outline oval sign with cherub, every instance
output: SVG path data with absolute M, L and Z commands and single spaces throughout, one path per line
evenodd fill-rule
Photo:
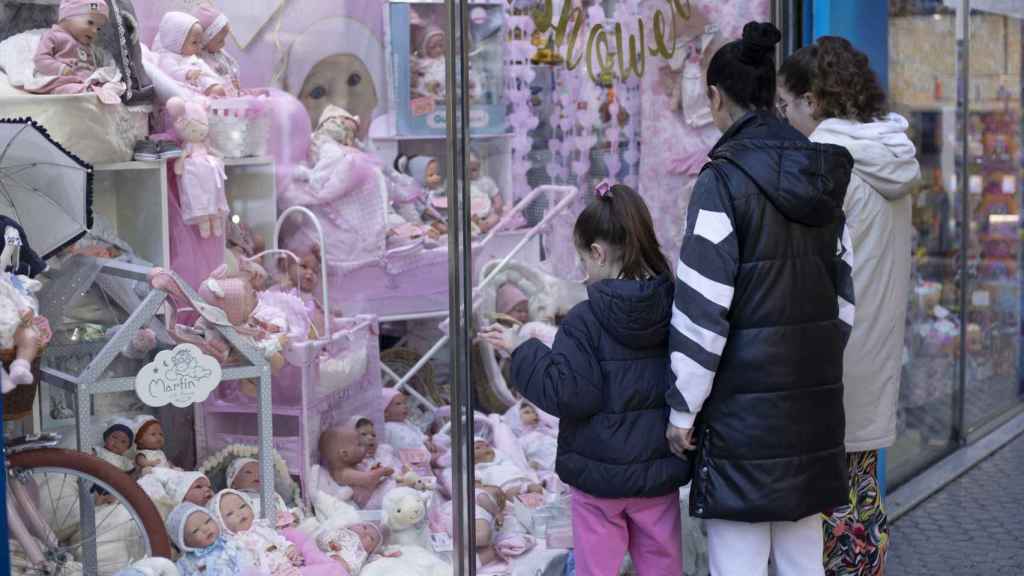
M 221 366 L 215 358 L 205 354 L 195 345 L 183 343 L 170 350 L 166 350 L 157 354 L 153 362 L 146 365 L 136 376 L 135 386 L 138 397 L 147 405 L 157 407 L 171 404 L 177 407 L 186 407 L 194 403 L 203 402 L 221 381 Z

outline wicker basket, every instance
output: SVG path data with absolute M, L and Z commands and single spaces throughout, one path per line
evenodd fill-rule
M 16 421 L 32 414 L 34 404 L 40 378 L 40 360 L 42 356 L 41 350 L 32 364 L 33 384 L 18 386 L 9 393 L 3 395 L 3 421 Z M 12 349 L 0 350 L 0 360 L 5 370 L 9 370 L 11 363 L 16 359 L 16 350 Z
M 433 365 L 428 361 L 408 382 L 411 387 L 435 404 L 439 405 L 448 404 L 447 391 L 435 383 Z M 411 349 L 402 347 L 396 347 L 381 351 L 380 358 L 382 363 L 390 368 L 400 377 L 405 375 L 421 358 L 420 354 Z

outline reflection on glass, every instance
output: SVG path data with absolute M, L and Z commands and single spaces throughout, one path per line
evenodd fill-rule
M 888 453 L 888 470 L 890 485 L 900 483 L 950 448 L 953 434 L 954 398 L 959 379 L 958 364 L 961 327 L 959 312 L 960 277 L 957 273 L 960 242 L 956 168 L 958 121 L 956 103 L 956 19 L 954 11 L 932 4 L 890 1 L 889 106 L 909 119 L 923 177 L 913 190 L 913 232 L 912 289 L 908 308 L 904 363 L 899 400 L 897 440 Z
M 1021 385 L 1018 373 L 1021 319 L 1020 280 L 1020 215 L 1022 54 L 1021 49 L 1022 21 L 1020 17 L 978 10 L 971 15 L 968 128 L 968 193 L 971 239 L 967 252 L 969 277 L 971 281 L 966 319 L 967 369 L 965 404 L 965 429 L 969 431 L 985 424 L 1003 412 L 1016 406 L 1021 397 Z

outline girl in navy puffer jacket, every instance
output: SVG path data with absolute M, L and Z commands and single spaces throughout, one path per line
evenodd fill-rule
M 591 576 L 616 575 L 627 549 L 640 576 L 681 574 L 681 532 L 678 488 L 690 480 L 689 462 L 672 455 L 665 435 L 669 408 L 664 397 L 673 383 L 668 354 L 668 335 L 673 297 L 673 278 L 656 239 L 648 209 L 638 194 L 627 186 L 603 183 L 597 187 L 595 200 L 582 212 L 574 227 L 575 244 L 588 276 L 588 300 L 574 307 L 562 322 L 551 350 L 535 338 L 521 343 L 515 332 L 494 325 L 480 334 L 496 348 L 512 352 L 512 380 L 523 396 L 543 410 L 560 418 L 556 470 L 561 480 L 573 487 L 572 503 L 575 552 L 579 573 Z

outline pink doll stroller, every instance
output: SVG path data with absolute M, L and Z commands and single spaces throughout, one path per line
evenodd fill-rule
M 317 447 L 320 430 L 345 422 L 354 414 L 371 414 L 376 425 L 383 429 L 383 415 L 380 406 L 381 388 L 377 322 L 373 316 L 358 316 L 350 318 L 333 318 L 330 313 L 329 294 L 325 286 L 321 286 L 320 303 L 323 315 L 324 334 L 319 334 L 310 321 L 312 337 L 303 340 L 290 339 L 282 351 L 286 363 L 273 376 L 271 392 L 274 418 L 274 446 L 284 459 L 291 473 L 299 477 L 307 503 L 310 467 L 318 461 Z M 196 408 L 198 450 L 201 458 L 232 444 L 254 444 L 259 440 L 255 425 L 256 399 L 237 382 L 223 384 L 209 399 Z M 316 216 L 305 207 L 293 207 L 281 213 L 273 244 L 276 248 L 281 225 L 293 212 L 300 212 L 309 217 L 322 239 L 322 229 Z M 277 248 L 268 251 L 298 261 L 293 253 Z

